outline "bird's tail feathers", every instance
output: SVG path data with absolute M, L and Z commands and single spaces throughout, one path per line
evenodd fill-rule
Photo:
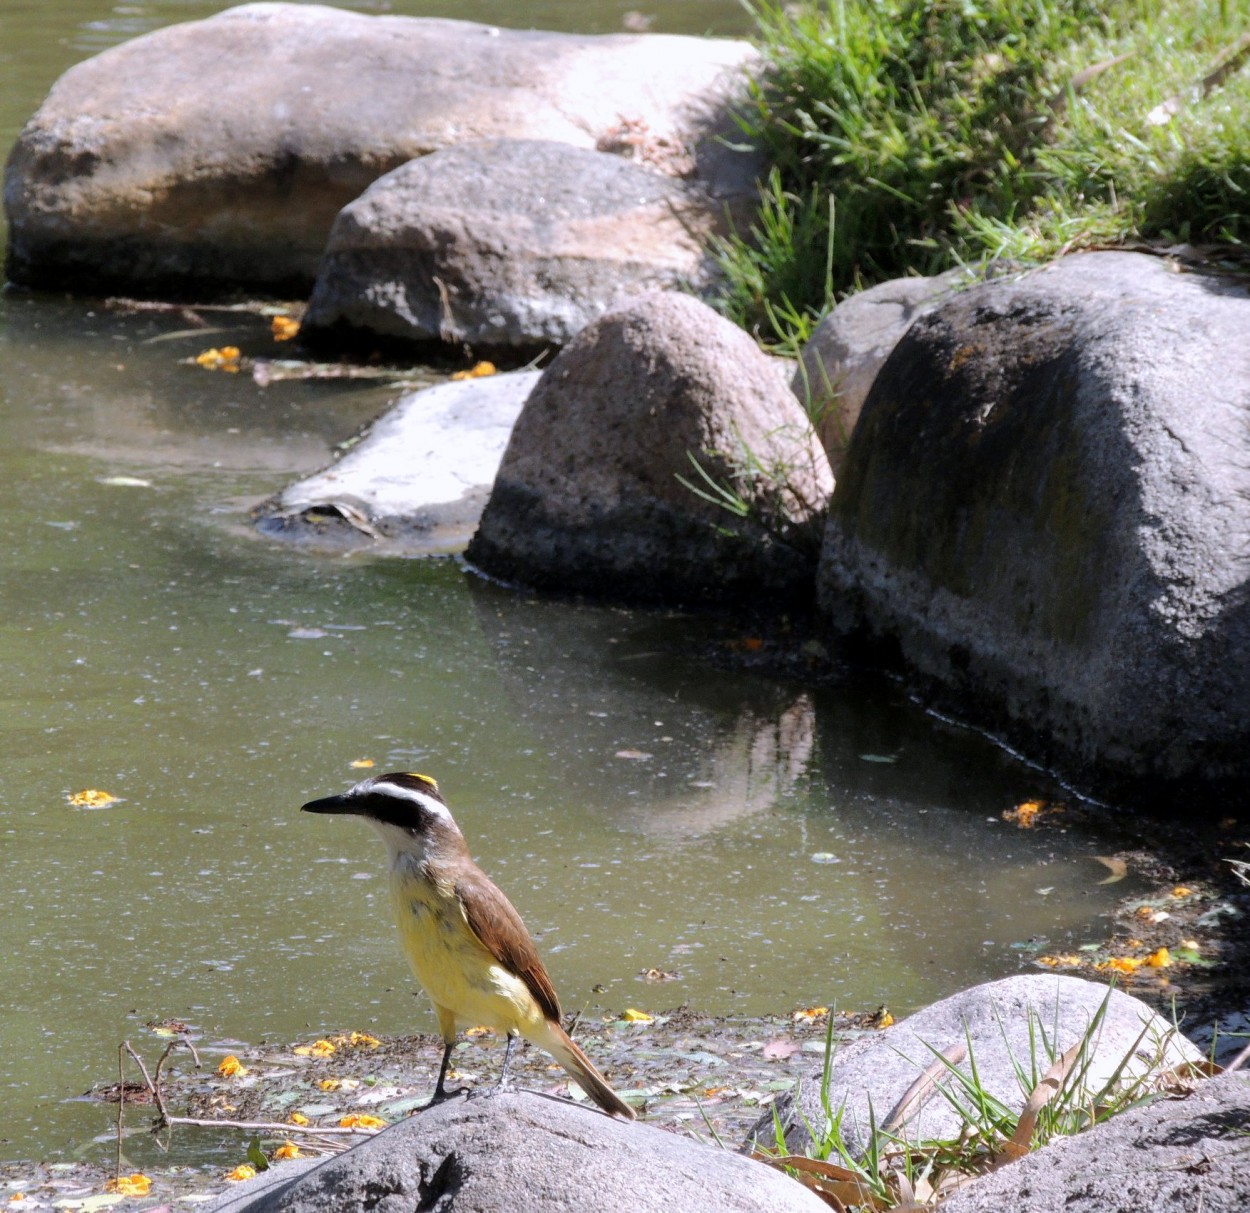
M 585 1054 L 558 1022 L 547 1021 L 545 1026 L 547 1030 L 543 1037 L 534 1041 L 549 1052 L 568 1072 L 592 1101 L 606 1112 L 631 1120 L 637 1118 L 634 1109 L 620 1098 Z

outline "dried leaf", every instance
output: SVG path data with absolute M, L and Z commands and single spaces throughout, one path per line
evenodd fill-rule
M 1107 867 L 1111 874 L 1102 881 L 1098 882 L 1099 886 L 1115 883 L 1125 878 L 1128 870 L 1126 861 L 1118 857 L 1094 856 L 1093 858 Z

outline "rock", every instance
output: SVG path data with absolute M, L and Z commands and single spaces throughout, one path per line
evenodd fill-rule
M 1200 1051 L 1178 1034 L 1174 1026 L 1138 999 L 1108 986 L 1061 974 L 1027 974 L 978 985 L 940 1001 L 886 1029 L 866 1035 L 838 1048 L 833 1058 L 828 1093 L 832 1112 L 845 1108 L 841 1124 L 842 1137 L 852 1154 L 861 1154 L 870 1142 L 869 1110 L 879 1128 L 887 1123 L 898 1105 L 943 1050 L 962 1044 L 969 1054 L 958 1066 L 966 1074 L 974 1062 L 981 1087 L 1017 1113 L 1054 1060 L 1088 1034 L 1092 1045 L 1074 1070 L 1083 1090 L 1097 1094 L 1129 1057 L 1124 1074 L 1135 1078 L 1203 1059 Z M 776 1103 L 789 1148 L 798 1154 L 810 1148 L 811 1129 L 823 1134 L 826 1120 L 821 1097 L 822 1071 L 818 1068 L 794 1096 L 785 1096 Z M 898 1130 L 911 1142 L 957 1138 L 962 1123 L 950 1101 L 937 1091 Z M 770 1147 L 775 1144 L 772 1111 L 753 1128 L 752 1139 Z M 937 1084 L 958 1098 L 963 1092 L 957 1082 L 937 1070 Z M 1023 1085 L 1017 1074 L 1017 1063 L 1030 1077 Z
M 387 338 L 418 342 L 451 341 L 489 352 L 561 346 L 622 296 L 668 287 L 707 287 L 715 275 L 706 244 L 711 233 L 725 234 L 724 203 L 691 186 L 616 155 L 547 141 L 498 140 L 454 147 L 414 160 L 381 178 L 337 216 L 317 279 L 302 334 L 312 341 L 334 334 L 356 342 Z
M 664 172 L 694 173 L 711 195 L 724 199 L 749 190 L 758 157 L 733 150 L 718 136 L 730 127 L 726 109 L 747 85 L 742 68 L 756 57 L 746 42 L 663 35 L 577 35 L 495 28 L 461 21 L 361 15 L 316 5 L 256 3 L 148 34 L 76 65 L 61 77 L 20 135 L 6 169 L 5 204 L 10 226 L 7 271 L 12 281 L 35 287 L 185 292 L 219 286 L 303 293 L 311 286 L 334 216 L 376 178 L 414 158 L 462 142 L 507 137 L 563 141 L 585 149 L 622 147 Z
M 822 449 L 778 366 L 741 330 L 689 295 L 656 292 L 641 297 L 590 325 L 551 363 L 520 416 L 467 559 L 489 575 L 549 591 L 649 602 L 702 602 L 742 599 L 779 603 L 811 593 L 814 547 L 832 481 Z M 723 491 L 746 511 L 742 517 L 719 504 Z
M 996 1213 L 1013 1207 L 1035 1213 L 1141 1213 L 1145 1210 L 1166 1210 L 1170 1213 L 1244 1213 L 1250 1194 L 1250 1160 L 1247 1153 L 1247 1134 L 1250 1129 L 1250 1072 L 1239 1071 L 1204 1081 L 1184 1100 L 1164 1100 L 1121 1114 L 1088 1131 L 1056 1142 L 983 1178 L 942 1203 L 943 1213 Z
M 941 710 L 981 726 L 1092 794 L 1163 811 L 1250 792 L 1250 426 L 1250 293 L 1242 283 L 1214 275 L 1173 272 L 1166 261 L 1138 254 L 1111 252 L 1069 257 L 1043 270 L 970 288 L 911 325 L 878 375 L 856 428 L 831 509 L 819 576 L 821 607 L 849 647 L 902 667 L 919 695 Z
M 477 525 L 516 418 L 541 373 L 519 372 L 446 383 L 404 395 L 340 461 L 284 490 L 256 511 L 258 528 L 267 535 L 348 547 L 384 539 L 390 549 L 426 554 L 462 551 Z
M 674 1209 L 726 1213 L 819 1213 L 827 1208 L 817 1197 L 779 1171 L 721 1149 L 642 1124 L 622 1122 L 571 1102 L 511 1089 L 489 1097 L 450 1100 L 423 1111 L 339 1155 L 287 1179 L 282 1167 L 235 1189 L 209 1207 L 216 1213 L 296 1213 L 333 1209 L 340 1213 L 358 1210 L 436 1209 L 443 1213 L 542 1213 L 564 1209 L 588 1213 L 669 1213 Z
M 886 281 L 845 299 L 820 321 L 802 351 L 791 387 L 814 420 L 836 478 L 865 399 L 879 370 L 903 333 L 918 317 L 928 313 L 970 279 L 966 271 L 956 270 L 934 277 L 913 277 Z

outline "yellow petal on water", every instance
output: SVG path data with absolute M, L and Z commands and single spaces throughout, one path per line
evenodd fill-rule
M 375 764 L 374 760 L 367 758 L 360 758 L 352 761 L 349 765 L 353 768 L 359 769 L 372 768 Z
M 235 1055 L 231 1054 L 224 1058 L 218 1067 L 218 1074 L 225 1077 L 245 1076 L 249 1071 Z
M 286 315 L 277 315 L 272 318 L 271 329 L 273 339 L 278 342 L 287 341 L 295 337 L 300 330 L 300 322 Z
M 284 1144 L 274 1151 L 273 1158 L 277 1160 L 297 1159 L 303 1157 L 302 1152 L 299 1146 L 288 1140 Z
M 633 1008 L 626 1008 L 621 1017 L 625 1022 L 646 1024 L 654 1022 L 654 1017 L 640 1010 Z
M 339 1128 L 361 1128 L 374 1129 L 386 1127 L 387 1122 L 375 1116 L 364 1114 L 353 1113 L 342 1117 L 339 1122 Z
M 142 1173 L 133 1173 L 126 1176 L 120 1176 L 109 1180 L 106 1185 L 106 1191 L 117 1193 L 124 1196 L 141 1197 L 148 1195 L 151 1187 L 151 1179 Z
M 76 807 L 101 808 L 117 802 L 119 798 L 103 790 L 97 789 L 85 789 L 68 795 L 67 800 L 70 805 Z
M 1014 823 L 1021 829 L 1032 829 L 1044 809 L 1047 802 L 1039 799 L 1030 799 L 1022 802 L 1011 809 L 1003 812 L 1002 816 L 1004 820 Z
M 228 1182 L 240 1182 L 252 1179 L 256 1174 L 255 1168 L 249 1164 L 241 1164 L 235 1168 L 224 1177 Z
M 471 368 L 453 373 L 450 378 L 454 381 L 460 381 L 483 377 L 491 376 L 497 373 L 497 368 L 493 363 L 484 360 L 478 362 Z
M 467 1029 L 465 1033 L 466 1037 L 471 1038 L 493 1035 L 493 1029 L 481 1025 L 477 1025 Z
M 211 348 L 197 355 L 194 360 L 197 365 L 209 370 L 218 370 L 230 373 L 237 373 L 240 369 L 241 350 L 237 347 L 229 346 L 219 348 Z

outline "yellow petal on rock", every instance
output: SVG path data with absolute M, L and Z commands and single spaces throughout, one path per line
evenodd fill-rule
M 228 1182 L 240 1182 L 252 1179 L 256 1174 L 255 1168 L 249 1164 L 241 1164 L 235 1168 L 224 1177 Z
M 318 1082 L 318 1088 L 323 1091 L 328 1092 L 333 1092 L 338 1090 L 342 1084 L 342 1080 L 335 1078 L 327 1078 Z
M 1176 885 L 1171 891 L 1171 897 L 1179 899 L 1191 895 L 1192 891 L 1190 887 L 1183 885 Z
M 357 1128 L 376 1129 L 385 1127 L 388 1122 L 375 1116 L 364 1114 L 353 1113 L 342 1117 L 339 1122 L 339 1128 Z
M 273 1158 L 277 1160 L 297 1159 L 303 1156 L 300 1147 L 288 1140 L 284 1144 L 274 1151 Z
M 1161 947 L 1147 957 L 1144 963 L 1148 966 L 1154 968 L 1161 968 L 1170 966 L 1172 962 L 1168 947 Z
M 224 1058 L 218 1067 L 217 1073 L 224 1077 L 242 1076 L 247 1074 L 248 1070 L 235 1055 L 231 1054 Z
M 454 381 L 462 381 L 482 377 L 492 376 L 497 373 L 497 368 L 493 363 L 484 360 L 478 362 L 471 368 L 453 373 L 450 378 Z
M 353 1031 L 348 1039 L 348 1043 L 351 1047 L 376 1049 L 381 1045 L 381 1041 L 370 1034 L 361 1032 Z
M 311 1123 L 309 1118 L 301 1112 L 293 1111 L 289 1117 L 290 1123 L 300 1127 L 306 1127 Z
M 295 337 L 300 330 L 300 322 L 286 315 L 277 315 L 272 318 L 271 329 L 273 339 L 278 342 L 287 341 Z
M 627 1008 L 622 1014 L 621 1018 L 626 1022 L 645 1024 L 654 1022 L 654 1017 L 640 1010 L 633 1008 Z

